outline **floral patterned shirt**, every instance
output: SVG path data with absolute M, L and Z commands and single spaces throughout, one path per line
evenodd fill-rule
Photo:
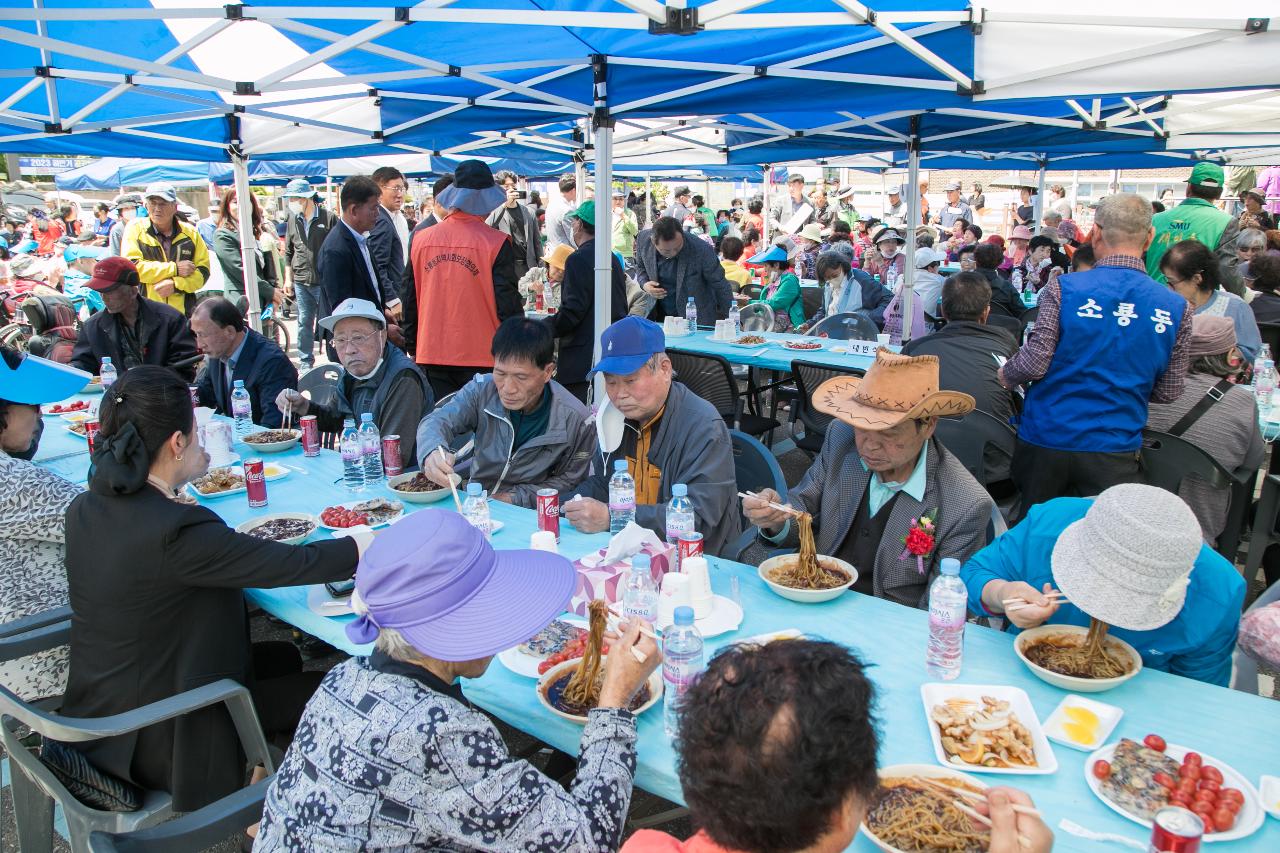
M 631 795 L 635 763 L 636 723 L 632 713 L 621 710 L 593 710 L 583 731 L 577 776 L 568 791 L 525 761 L 513 758 L 490 720 L 468 705 L 457 685 L 448 685 L 420 667 L 401 663 L 376 652 L 371 658 L 353 658 L 332 669 L 306 708 L 291 745 L 268 792 L 255 851 L 615 851 L 620 843 Z

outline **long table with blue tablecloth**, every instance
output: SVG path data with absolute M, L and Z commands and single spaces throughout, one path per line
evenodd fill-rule
M 766 587 L 751 567 L 713 558 L 712 586 L 717 595 L 731 595 L 731 578 L 737 578 L 745 618 L 738 631 L 708 639 L 708 651 L 751 636 L 788 628 L 849 645 L 873 666 L 868 673 L 877 686 L 882 736 L 880 764 L 935 763 L 920 687 L 929 681 L 924 664 L 929 621 L 925 612 L 851 592 L 830 603 L 804 606 L 779 598 Z M 1230 764 L 1256 784 L 1262 774 L 1280 775 L 1280 703 L 1146 669 L 1131 681 L 1096 698 L 1122 708 L 1125 714 L 1111 738 L 1141 738 L 1153 732 Z M 1116 833 L 1144 842 L 1149 831 L 1117 815 L 1091 793 L 1085 781 L 1085 753 L 1054 744 L 1058 772 L 1040 776 L 984 775 L 987 783 L 1015 785 L 1029 792 L 1057 834 L 1056 850 L 1095 850 L 1097 845 L 1057 830 L 1063 817 L 1096 832 Z M 259 514 L 283 511 L 320 512 L 324 507 L 353 499 L 340 483 L 341 458 L 331 450 L 309 459 L 298 448 L 266 457 L 291 469 L 285 478 L 267 483 L 268 508 L 250 509 L 243 494 L 204 502 L 232 527 Z M 582 729 L 547 712 L 535 697 L 535 681 L 514 674 L 495 659 L 484 677 L 463 684 L 469 700 L 507 723 L 573 755 Z M 1026 691 L 1042 724 L 1067 693 L 1036 679 L 1014 655 L 1011 636 L 972 624 L 966 630 L 961 684 L 1013 685 Z M 306 587 L 246 591 L 249 599 L 270 613 L 351 654 L 367 653 L 369 647 L 352 644 L 343 630 L 351 616 L 324 617 L 308 608 Z M 664 732 L 660 704 L 640 717 L 636 785 L 675 802 L 682 802 L 671 744 Z M 82 483 L 89 463 L 84 441 L 64 431 L 57 416 L 48 416 L 38 461 Z M 498 549 L 526 548 L 537 524 L 534 511 L 492 501 L 490 514 L 504 525 L 491 539 Z M 1248 839 L 1216 845 L 1225 851 L 1280 851 L 1280 824 L 1270 819 Z M 571 560 L 605 545 L 606 534 L 583 535 L 564 522 L 559 551 Z M 859 835 L 851 849 L 873 851 L 873 845 Z M 367 491 L 363 496 L 393 496 L 384 486 Z M 405 504 L 409 523 L 421 504 Z M 452 510 L 451 498 L 429 506 Z M 236 444 L 237 452 L 250 453 L 248 446 Z
M 744 365 L 752 368 L 782 371 L 790 371 L 793 359 L 863 372 L 873 364 L 873 356 L 857 355 L 834 351 L 846 347 L 844 341 L 787 333 L 745 333 L 765 338 L 765 343 L 754 345 L 738 345 L 732 342 L 714 340 L 711 331 L 699 331 L 683 336 L 667 336 L 666 343 L 667 349 L 698 354 L 721 356 L 731 363 Z M 809 350 L 791 350 L 782 345 L 784 341 L 819 343 L 822 348 Z

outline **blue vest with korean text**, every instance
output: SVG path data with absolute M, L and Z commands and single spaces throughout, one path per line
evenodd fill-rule
M 1118 267 L 1099 267 L 1094 270 L 1062 276 L 1058 343 L 1047 374 L 1028 390 L 1018 438 L 1032 444 L 1058 450 L 1114 453 L 1136 451 L 1141 447 L 1141 432 L 1148 419 L 1148 403 L 1154 384 L 1167 367 L 1187 303 L 1182 297 L 1151 279 L 1144 272 Z

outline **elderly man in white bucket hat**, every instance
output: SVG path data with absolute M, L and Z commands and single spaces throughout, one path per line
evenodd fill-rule
M 969 591 L 970 609 L 979 615 L 1005 615 L 1003 600 L 1020 597 L 1033 605 L 1006 614 L 1016 631 L 1048 623 L 1086 626 L 1092 617 L 1110 625 L 1111 633 L 1137 649 L 1147 667 L 1227 687 L 1245 590 L 1245 583 L 1232 564 L 1204 544 L 1195 514 L 1176 494 L 1143 484 L 1123 484 L 1109 488 L 1096 498 L 1059 498 L 1034 506 L 1023 521 L 976 555 L 963 567 L 961 575 Z M 1056 587 L 1067 601 L 1056 603 L 1044 594 Z

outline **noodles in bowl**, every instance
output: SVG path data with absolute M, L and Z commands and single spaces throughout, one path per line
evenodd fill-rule
M 1100 692 L 1114 687 L 1135 676 L 1142 668 L 1141 658 L 1133 647 L 1116 637 L 1107 636 L 1109 625 L 1092 618 L 1089 629 L 1068 625 L 1045 625 L 1022 632 L 1015 641 L 1015 649 L 1034 674 L 1052 685 L 1080 692 Z
M 769 579 L 780 585 L 796 589 L 811 590 L 826 590 L 848 585 L 852 580 L 847 573 L 832 562 L 818 556 L 812 527 L 812 516 L 808 513 L 800 513 L 797 517 L 799 536 L 799 550 L 794 560 L 789 560 L 771 571 Z
M 983 853 L 990 845 L 990 831 L 977 823 L 953 804 L 957 796 L 949 796 L 924 780 L 932 779 L 954 788 L 980 793 L 985 789 L 970 777 L 960 777 L 943 769 L 904 765 L 880 770 L 880 786 L 873 796 L 863 823 L 864 830 L 872 841 L 885 850 L 895 853 Z

